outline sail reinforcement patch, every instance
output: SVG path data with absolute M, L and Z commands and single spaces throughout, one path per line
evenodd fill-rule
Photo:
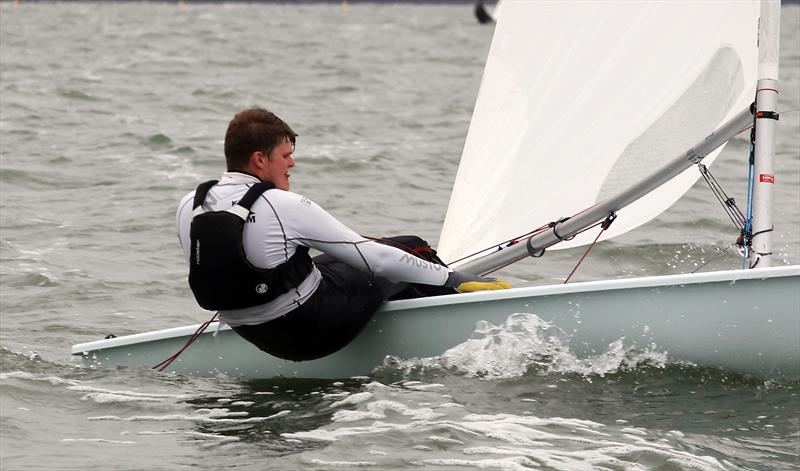
M 744 88 L 743 68 L 740 59 L 734 50 L 729 47 L 723 47 L 714 54 L 699 75 L 676 102 L 668 109 L 643 133 L 625 148 L 607 176 L 598 194 L 597 201 L 608 199 L 629 186 L 631 181 L 640 181 L 699 142 L 715 129 L 709 129 L 709 123 L 721 124 Z

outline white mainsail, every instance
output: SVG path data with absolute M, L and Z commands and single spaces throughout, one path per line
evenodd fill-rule
M 572 2 L 507 0 L 501 3 L 497 25 L 438 248 L 443 260 L 450 261 L 525 233 L 539 226 L 577 213 L 618 193 L 698 142 L 753 101 L 757 71 L 757 33 L 760 2 L 756 0 L 675 2 L 651 1 Z M 602 239 L 622 234 L 652 219 L 673 204 L 698 179 L 698 171 L 690 169 L 619 212 L 617 219 Z M 597 233 L 587 233 L 552 248 L 572 247 L 590 242 Z M 703 159 L 708 166 L 719 150 Z

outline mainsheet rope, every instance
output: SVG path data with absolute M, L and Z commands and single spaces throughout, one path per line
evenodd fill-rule
M 152 369 L 162 372 L 172 363 L 196 340 L 200 337 L 210 324 L 217 321 L 218 312 L 215 312 L 213 316 L 207 321 L 203 323 L 179 350 L 172 355 L 161 362 L 153 366 Z

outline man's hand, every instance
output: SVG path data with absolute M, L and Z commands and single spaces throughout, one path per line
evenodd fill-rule
M 454 271 L 450 273 L 444 286 L 447 286 L 456 289 L 458 292 L 463 293 L 487 290 L 499 290 L 512 288 L 507 281 L 489 277 L 483 277 Z

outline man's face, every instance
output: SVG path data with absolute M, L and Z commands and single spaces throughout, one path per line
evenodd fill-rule
M 259 177 L 263 180 L 270 181 L 279 189 L 288 191 L 290 186 L 289 181 L 290 176 L 289 169 L 295 166 L 295 162 L 292 156 L 294 147 L 288 139 L 286 139 L 274 148 L 268 157 L 264 157 L 265 166 Z

